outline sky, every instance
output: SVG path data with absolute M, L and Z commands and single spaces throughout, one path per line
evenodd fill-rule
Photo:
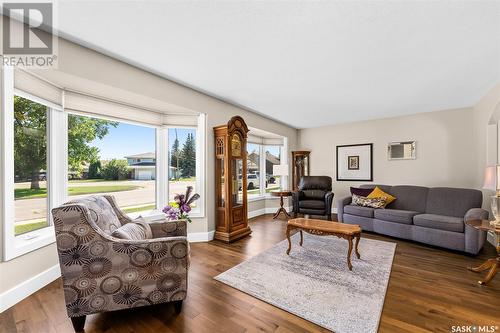
M 122 159 L 126 156 L 155 151 L 156 139 L 155 128 L 148 127 L 123 123 L 120 123 L 116 128 L 110 127 L 109 132 L 102 140 L 96 139 L 90 144 L 100 149 L 100 158 L 103 160 L 114 159 Z M 175 140 L 176 130 L 177 130 L 177 136 L 179 140 L 181 149 L 187 137 L 188 133 L 194 133 L 194 129 L 183 129 L 169 129 L 169 145 L 171 148 Z

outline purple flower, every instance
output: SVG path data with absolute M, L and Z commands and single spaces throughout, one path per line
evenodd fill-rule
M 187 204 L 183 204 L 180 208 L 182 212 L 187 213 L 189 213 L 191 211 L 191 207 Z

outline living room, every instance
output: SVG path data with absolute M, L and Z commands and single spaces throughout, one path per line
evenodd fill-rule
M 499 234 L 500 144 L 500 2 L 486 1 L 430 1 L 240 2 L 68 1 L 2 4 L 2 38 L 0 172 L 0 332 L 308 332 L 500 332 Z

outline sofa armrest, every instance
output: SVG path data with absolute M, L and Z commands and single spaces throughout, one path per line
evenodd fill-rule
M 342 198 L 341 198 L 336 202 L 337 206 L 337 218 L 339 222 L 343 222 L 343 216 L 344 206 L 349 205 L 352 201 L 352 197 L 350 196 Z
M 167 237 L 180 236 L 187 236 L 187 224 L 185 220 L 178 220 L 172 221 L 163 220 L 159 221 L 154 221 L 149 223 L 151 228 L 154 239 Z
M 475 220 L 481 220 L 488 219 L 489 217 L 489 212 L 481 208 L 472 208 L 467 211 L 464 217 L 464 221 Z
M 478 230 L 466 224 L 465 225 L 465 252 L 470 253 L 476 255 L 482 248 L 486 239 L 486 232 Z M 473 220 L 481 220 L 489 218 L 489 212 L 483 209 L 479 208 L 473 208 L 468 210 L 464 217 L 464 221 Z

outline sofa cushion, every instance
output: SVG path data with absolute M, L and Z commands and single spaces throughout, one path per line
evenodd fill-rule
M 320 210 L 321 209 L 325 209 L 325 201 L 323 200 L 303 200 L 299 201 L 299 207 L 301 208 L 316 209 Z
M 378 187 L 374 187 L 376 188 L 366 197 L 371 199 L 374 198 L 384 198 L 386 204 L 384 207 L 396 200 L 397 198 L 384 191 Z
M 344 206 L 344 213 L 350 214 L 352 215 L 365 217 L 372 218 L 374 217 L 374 208 L 366 207 L 359 206 L 350 204 L 352 205 L 348 205 Z
M 442 215 L 432 214 L 420 214 L 414 216 L 413 221 L 414 225 L 435 229 L 457 232 L 464 232 L 464 222 L 463 218 Z
M 152 232 L 150 227 L 148 223 L 142 220 L 135 220 L 126 224 L 114 231 L 111 235 L 116 238 L 122 239 L 133 240 L 137 240 L 152 239 Z
M 413 224 L 413 217 L 420 212 L 412 211 L 401 210 L 391 209 L 384 209 L 382 210 L 375 210 L 374 217 L 381 220 L 399 223 L 406 224 Z
M 352 195 L 357 195 L 359 196 L 368 197 L 368 195 L 374 190 L 365 188 L 360 188 L 350 187 L 351 196 Z
M 95 224 L 106 234 L 111 235 L 114 231 L 122 226 L 120 221 L 109 201 L 103 196 L 89 196 L 82 198 L 76 199 L 69 202 L 70 203 L 79 204 L 84 206 L 88 208 L 90 213 L 90 217 Z
M 375 198 L 370 198 L 354 195 L 352 195 L 352 204 L 354 205 L 368 207 L 379 209 L 384 208 L 386 205 L 386 199 L 385 197 Z
M 411 211 L 416 211 L 422 213 L 426 213 L 426 205 L 428 190 L 430 190 L 426 187 L 417 186 L 401 185 L 391 187 L 390 193 L 398 199 L 386 207 L 392 209 Z
M 425 213 L 458 217 L 464 217 L 467 211 L 472 208 L 481 208 L 482 202 L 482 192 L 478 190 L 457 188 L 437 187 L 435 188 L 430 188 L 428 193 Z

